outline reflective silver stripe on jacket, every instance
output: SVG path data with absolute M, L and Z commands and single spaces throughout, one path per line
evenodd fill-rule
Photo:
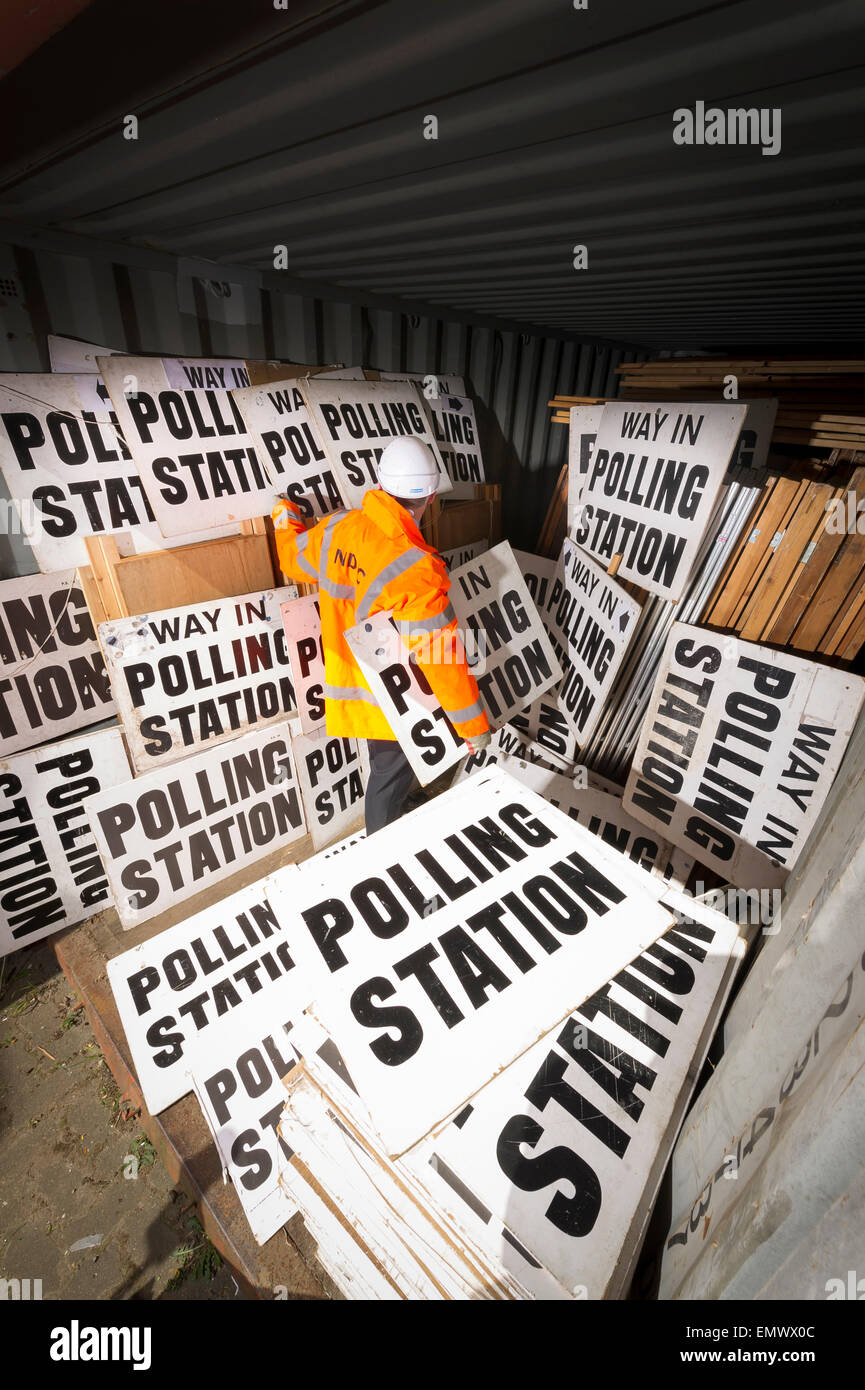
M 343 510 L 333 514 L 327 521 L 321 543 L 318 580 L 320 588 L 336 599 L 353 600 L 356 594 L 354 586 L 334 583 L 327 578 L 327 568 L 331 536 L 334 526 L 348 514 Z
M 303 556 L 302 552 L 306 547 L 308 543 L 310 534 L 307 530 L 297 535 L 297 562 L 300 568 L 315 581 L 318 582 L 319 577 L 316 571 L 309 561 Z
M 412 547 L 383 568 L 370 583 L 357 610 L 357 621 L 361 621 L 368 616 L 372 606 L 389 582 L 409 569 L 419 561 L 427 556 L 427 552 Z
M 479 700 L 470 706 L 459 710 L 444 710 L 451 723 L 468 722 L 484 713 L 483 707 Z
M 371 692 L 365 689 L 357 687 L 334 687 L 325 683 L 323 688 L 325 697 L 338 700 L 360 700 L 377 706 L 377 702 Z
M 445 609 L 435 616 L 424 619 L 416 619 L 406 620 L 394 619 L 395 624 L 400 633 L 427 632 L 433 632 L 448 625 L 456 620 L 456 615 L 451 604 L 449 602 Z

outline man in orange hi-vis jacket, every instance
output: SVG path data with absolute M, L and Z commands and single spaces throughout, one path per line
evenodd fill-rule
M 444 561 L 422 536 L 417 523 L 438 484 L 438 470 L 431 451 L 419 438 L 396 438 L 383 450 L 378 467 L 380 490 L 368 490 L 359 509 L 334 513 L 306 531 L 296 504 L 280 498 L 272 512 L 281 569 L 292 580 L 318 583 L 325 666 L 325 715 L 328 734 L 369 740 L 370 770 L 365 803 L 366 833 L 373 833 L 401 816 L 413 781 L 413 772 L 344 637 L 346 631 L 373 614 L 389 612 L 451 723 L 473 753 L 486 746 L 492 738 L 475 679 L 469 671 L 449 596 L 450 581 Z

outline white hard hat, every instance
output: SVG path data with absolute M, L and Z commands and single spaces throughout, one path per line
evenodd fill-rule
M 412 436 L 393 439 L 383 451 L 378 464 L 378 479 L 383 490 L 395 497 L 408 499 L 429 497 L 438 490 L 439 474 L 435 459 L 430 449 L 421 439 Z

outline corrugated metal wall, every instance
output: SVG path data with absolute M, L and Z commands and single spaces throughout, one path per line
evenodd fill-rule
M 136 353 L 282 359 L 311 364 L 342 362 L 390 370 L 450 372 L 464 376 L 476 404 L 488 479 L 504 483 L 504 531 L 516 546 L 533 549 L 558 470 L 566 460 L 567 428 L 551 425 L 547 403 L 553 394 L 617 394 L 616 364 L 647 356 L 621 347 L 580 343 L 565 335 L 542 337 L 491 320 L 449 320 L 349 292 L 344 299 L 332 297 L 340 292 L 324 286 L 281 288 L 279 278 L 236 267 L 176 259 L 166 254 L 41 233 L 24 233 L 0 245 L 0 371 L 50 371 L 45 335 L 53 332 Z M 29 551 L 13 538 L 2 537 L 0 574 L 7 576 L 34 570 Z M 219 272 L 233 287 L 230 305 L 204 291 L 196 276 L 214 277 Z

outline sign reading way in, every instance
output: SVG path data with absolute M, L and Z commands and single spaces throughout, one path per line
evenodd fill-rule
M 297 505 L 306 520 L 315 520 L 345 507 L 335 475 L 310 416 L 296 380 L 288 379 L 265 386 L 252 386 L 233 393 L 260 458 L 264 460 L 277 489 Z
M 287 587 L 116 620 L 99 626 L 99 635 L 136 773 L 143 773 L 255 728 L 263 728 L 287 717 L 296 708 L 279 605 L 296 595 L 296 588 Z
M 172 766 L 163 767 L 122 786 L 96 795 L 87 805 L 94 833 L 105 864 L 122 924 L 133 927 L 189 896 L 304 835 L 305 828 L 287 724 L 235 738 L 218 750 L 206 749 Z
M 77 587 L 75 570 L 57 573 L 32 575 L 0 582 L 0 757 L 111 717 L 115 712 L 109 680 L 82 591 Z
M 579 519 L 573 538 L 607 569 L 616 555 L 622 556 L 617 574 L 668 600 L 680 598 L 721 489 L 732 452 L 741 431 L 747 409 L 746 404 L 625 403 L 606 403 L 579 504 Z
M 274 484 L 269 479 L 229 388 L 214 383 L 225 375 L 205 367 L 201 368 L 202 385 L 181 386 L 191 368 L 154 358 L 115 357 L 98 359 L 119 421 L 161 529 L 167 537 L 188 531 L 193 521 L 197 532 L 222 524 L 269 514 L 273 504 Z M 173 385 L 169 367 L 176 377 Z
M 0 957 L 88 917 L 110 898 L 106 874 L 88 822 L 88 802 L 91 797 L 128 779 L 129 769 L 120 730 L 111 729 L 35 748 L 0 762 Z
M 451 491 L 451 483 L 416 388 L 412 383 L 326 380 L 319 376 L 299 380 L 299 388 L 305 400 L 318 436 L 326 449 L 339 484 L 339 489 L 349 507 L 358 508 L 367 489 L 378 486 L 377 464 L 383 450 L 392 439 L 413 436 L 422 439 L 430 448 L 440 473 L 439 494 Z
M 494 768 L 449 791 L 339 856 L 339 877 L 310 863 L 293 881 L 285 910 L 299 915 L 306 928 L 295 940 L 299 968 L 308 960 L 323 960 L 331 977 L 309 1008 L 339 1049 L 390 1156 L 399 1155 L 442 1122 L 500 1070 L 675 923 L 658 901 L 663 887 L 525 787 Z
M 694 626 L 676 622 L 671 629 L 626 788 L 625 805 L 636 817 L 743 889 L 780 886 L 795 863 L 832 784 L 865 695 L 865 681 L 861 677 Z

